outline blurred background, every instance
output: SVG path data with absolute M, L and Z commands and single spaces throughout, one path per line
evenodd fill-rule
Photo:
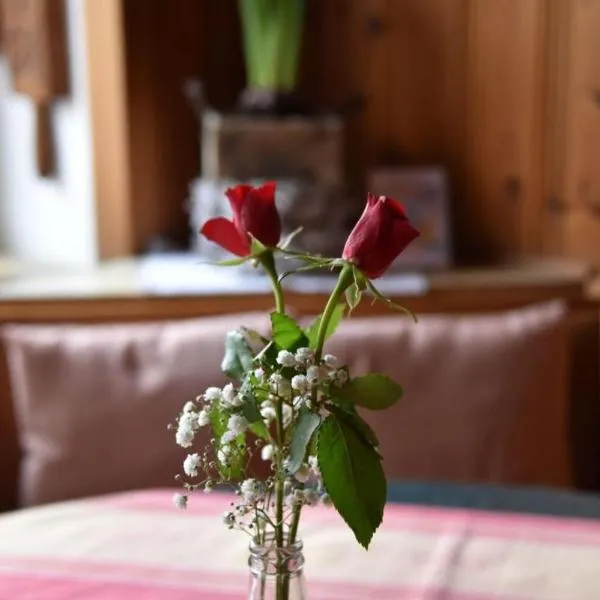
M 427 242 L 410 261 L 412 269 L 491 264 L 542 256 L 578 259 L 595 266 L 600 260 L 600 175 L 596 163 L 600 154 L 599 2 L 595 0 L 498 0 L 308 0 L 286 19 L 266 19 L 252 55 L 251 31 L 238 1 L 178 0 L 2 0 L 3 39 L 0 57 L 0 252 L 16 261 L 91 266 L 108 259 L 153 251 L 194 249 L 197 220 L 216 210 L 215 198 L 229 181 L 271 178 L 287 181 L 291 204 L 305 209 L 288 220 L 319 220 L 326 210 L 330 228 L 340 231 L 334 241 L 313 240 L 313 246 L 332 252 L 362 207 L 366 189 L 403 197 L 425 232 Z M 260 68 L 269 70 L 269 52 L 288 57 L 290 77 L 261 81 Z M 269 27 L 285 39 L 269 46 Z M 266 105 L 259 94 L 267 89 Z
M 9 441 L 0 455 L 0 506 L 15 506 L 18 470 L 23 453 L 13 407 L 32 409 L 26 395 L 41 384 L 60 423 L 75 415 L 64 398 L 114 398 L 114 422 L 136 396 L 163 409 L 144 430 L 158 431 L 180 401 L 179 384 L 200 390 L 219 376 L 218 359 L 204 360 L 201 380 L 195 362 L 188 373 L 163 368 L 178 355 L 172 344 L 163 356 L 154 337 L 146 344 L 131 322 L 144 321 L 161 334 L 164 320 L 205 317 L 194 336 L 196 357 L 220 357 L 223 337 L 210 323 L 218 315 L 233 315 L 219 327 L 239 326 L 242 312 L 271 310 L 270 285 L 250 269 L 219 270 L 201 263 L 223 257 L 219 249 L 198 239 L 199 224 L 211 216 L 231 214 L 222 192 L 233 183 L 276 180 L 284 230 L 305 226 L 298 246 L 335 257 L 362 209 L 367 191 L 399 198 L 422 235 L 379 282 L 382 291 L 420 315 L 419 326 L 399 318 L 382 327 L 377 319 L 388 309 L 365 301 L 357 311 L 359 336 L 357 364 L 374 368 L 385 358 L 390 374 L 410 356 L 414 398 L 424 397 L 420 414 L 399 418 L 408 431 L 443 432 L 448 439 L 427 454 L 431 469 L 410 471 L 411 476 L 514 483 L 563 484 L 600 491 L 600 167 L 600 0 L 0 0 L 0 324 L 41 326 L 24 335 L 33 360 L 26 378 L 21 368 L 5 369 L 4 353 L 21 357 L 18 340 L 0 344 L 0 439 Z M 334 276 L 288 277 L 288 311 L 307 319 L 321 311 Z M 104 388 L 121 377 L 131 378 L 131 394 Z M 482 433 L 479 447 L 465 443 L 466 431 Z M 123 327 L 122 348 L 112 347 L 114 327 Z M 80 387 L 65 374 L 91 371 Z M 565 311 L 549 311 L 539 304 L 559 300 Z M 36 364 L 54 353 L 56 370 Z M 502 463 L 496 452 L 503 447 L 513 453 Z M 516 439 L 534 456 L 529 464 Z M 447 392 L 459 408 L 448 411 Z M 102 364 L 117 370 L 102 376 Z M 499 426 L 516 426 L 514 435 Z

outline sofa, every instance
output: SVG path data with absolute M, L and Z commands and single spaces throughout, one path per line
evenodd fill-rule
M 355 372 L 381 371 L 400 381 L 406 391 L 401 402 L 389 411 L 364 414 L 377 433 L 388 477 L 393 480 L 487 483 L 561 487 L 581 486 L 582 475 L 592 482 L 591 470 L 597 450 L 590 442 L 598 433 L 588 406 L 574 409 L 573 394 L 592 396 L 598 391 L 587 385 L 594 375 L 574 379 L 574 345 L 576 324 L 564 302 L 554 301 L 489 314 L 465 315 L 423 315 L 417 324 L 402 316 L 357 316 L 344 321 L 327 347 Z M 265 313 L 238 314 L 135 323 L 53 324 L 9 324 L 2 329 L 1 400 L 0 506 L 5 509 L 124 490 L 173 485 L 186 451 L 176 446 L 167 425 L 175 420 L 182 405 L 209 386 L 227 382 L 219 368 L 226 332 L 243 325 L 269 333 Z

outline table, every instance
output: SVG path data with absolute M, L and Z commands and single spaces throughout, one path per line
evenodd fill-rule
M 600 597 L 600 521 L 571 518 L 389 503 L 384 521 L 368 553 L 361 549 L 334 510 L 320 507 L 307 510 L 303 518 L 302 537 L 305 543 L 306 571 L 310 600 L 596 600 Z M 178 511 L 171 505 L 172 490 L 151 490 L 103 496 L 24 510 L 0 516 L 0 600 L 191 600 L 238 600 L 245 597 L 247 581 L 247 539 L 242 533 L 227 531 L 219 520 L 231 497 L 217 493 L 193 495 L 188 511 Z

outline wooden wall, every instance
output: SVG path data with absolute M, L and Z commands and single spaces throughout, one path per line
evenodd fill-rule
M 361 187 L 368 166 L 386 164 L 441 164 L 448 168 L 453 189 L 454 227 L 458 257 L 462 263 L 490 262 L 543 252 L 600 261 L 600 125 L 600 0 L 308 0 L 309 7 L 301 77 L 301 92 L 317 106 L 331 110 L 348 110 L 347 165 L 349 183 Z M 120 0 L 124 6 L 130 150 L 134 220 L 132 231 L 134 249 L 141 250 L 152 234 L 167 230 L 186 237 L 186 217 L 181 208 L 191 179 L 199 173 L 196 121 L 180 90 L 186 76 L 202 78 L 211 105 L 230 109 L 244 81 L 235 0 Z

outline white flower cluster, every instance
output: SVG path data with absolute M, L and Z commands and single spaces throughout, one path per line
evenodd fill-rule
M 202 487 L 208 493 L 219 483 L 233 483 L 226 476 L 228 466 L 240 464 L 233 461 L 257 451 L 263 461 L 271 464 L 272 474 L 262 481 L 254 478 L 245 478 L 236 488 L 239 499 L 222 517 L 227 528 L 237 528 L 252 532 L 253 528 L 266 527 L 273 524 L 272 518 L 277 487 L 283 484 L 284 494 L 285 519 L 290 519 L 299 508 L 327 501 L 316 457 L 310 455 L 295 473 L 288 470 L 290 432 L 298 415 L 307 410 L 325 417 L 328 413 L 327 407 L 333 388 L 343 386 L 348 380 L 348 371 L 335 356 L 328 354 L 317 361 L 314 349 L 303 347 L 293 352 L 281 350 L 273 363 L 264 361 L 259 368 L 247 373 L 240 389 L 229 383 L 222 388 L 210 387 L 193 401 L 186 403 L 178 419 L 175 436 L 177 444 L 187 449 L 192 447 L 200 428 L 215 425 L 219 433 L 203 453 L 189 453 L 183 462 L 183 472 L 188 479 L 207 477 L 201 484 L 184 483 L 188 491 Z M 245 438 L 250 426 L 247 415 L 253 412 L 262 418 L 265 433 L 251 445 Z M 274 425 L 279 416 L 288 441 L 283 445 Z M 181 508 L 187 507 L 187 495 L 178 494 L 174 498 L 175 505 Z M 246 401 L 254 402 L 249 413 Z

